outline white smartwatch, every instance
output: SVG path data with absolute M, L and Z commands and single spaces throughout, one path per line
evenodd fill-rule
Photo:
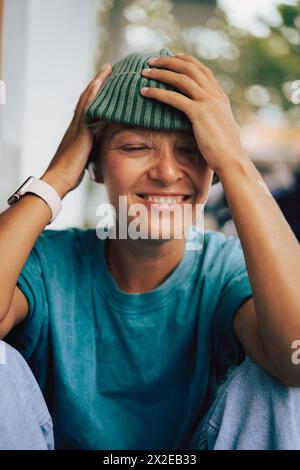
M 48 224 L 54 221 L 54 220 L 62 209 L 62 203 L 60 197 L 53 187 L 44 181 L 34 177 L 30 176 L 7 201 L 10 206 L 14 203 L 20 199 L 27 193 L 33 193 L 37 195 L 45 201 L 51 210 L 52 216 Z

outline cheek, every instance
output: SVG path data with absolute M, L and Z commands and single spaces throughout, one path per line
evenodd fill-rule
M 209 191 L 211 187 L 213 175 L 213 171 L 205 164 L 193 169 L 190 173 L 190 179 L 196 191 L 197 195 L 197 203 L 205 203 Z
M 128 162 L 128 159 L 124 158 L 108 158 L 107 161 L 105 176 L 104 181 L 110 198 L 114 199 L 118 197 L 118 195 L 127 194 L 131 187 L 137 184 L 144 170 L 141 165 L 136 162 L 132 161 Z

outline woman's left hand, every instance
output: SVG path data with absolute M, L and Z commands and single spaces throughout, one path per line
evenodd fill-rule
M 226 165 L 227 168 L 230 162 L 246 156 L 240 140 L 240 129 L 234 118 L 230 105 L 229 99 L 217 81 L 211 70 L 205 66 L 191 55 L 177 53 L 175 57 L 163 56 L 147 61 L 152 68 L 142 70 L 143 77 L 160 81 L 175 87 L 183 93 L 152 87 L 142 88 L 141 92 L 144 97 L 158 100 L 183 112 L 191 122 L 195 138 L 200 151 L 210 168 L 217 173 Z

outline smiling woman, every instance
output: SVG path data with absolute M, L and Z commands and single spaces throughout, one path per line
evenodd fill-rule
M 81 95 L 72 121 L 53 159 L 39 181 L 40 193 L 18 190 L 18 201 L 0 216 L 0 334 L 23 354 L 34 372 L 53 417 L 56 449 L 221 449 L 277 449 L 300 448 L 300 389 L 300 374 L 291 361 L 291 344 L 300 337 L 299 287 L 300 259 L 299 246 L 274 200 L 261 185 L 261 177 L 245 153 L 229 101 L 210 70 L 192 56 L 173 54 L 166 48 L 157 52 L 131 54 L 110 67 L 104 67 Z M 50 194 L 62 198 L 79 185 L 87 165 L 95 182 L 105 184 L 110 201 L 117 212 L 116 225 L 125 229 L 119 237 L 99 239 L 95 229 L 44 230 L 53 214 Z M 191 250 L 185 230 L 175 237 L 175 225 L 166 239 L 161 235 L 160 218 L 172 209 L 205 204 L 215 171 L 220 178 L 241 240 L 212 231 L 196 230 L 193 218 L 188 228 L 195 241 Z M 131 210 L 136 203 L 142 207 L 153 236 L 131 237 L 128 227 L 137 220 Z M 126 199 L 129 209 L 124 220 L 119 211 L 119 197 Z M 155 55 L 156 61 L 148 79 L 142 72 Z

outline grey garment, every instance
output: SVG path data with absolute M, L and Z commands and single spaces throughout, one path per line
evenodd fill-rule
M 1 340 L 0 343 L 0 450 L 54 450 L 53 424 L 42 394 L 36 381 L 29 367 L 19 352 Z
M 300 450 L 300 387 L 288 387 L 270 375 L 248 357 L 244 361 L 241 365 L 232 367 L 229 371 L 225 380 L 217 391 L 216 398 L 196 430 L 189 446 L 190 449 L 207 450 Z

